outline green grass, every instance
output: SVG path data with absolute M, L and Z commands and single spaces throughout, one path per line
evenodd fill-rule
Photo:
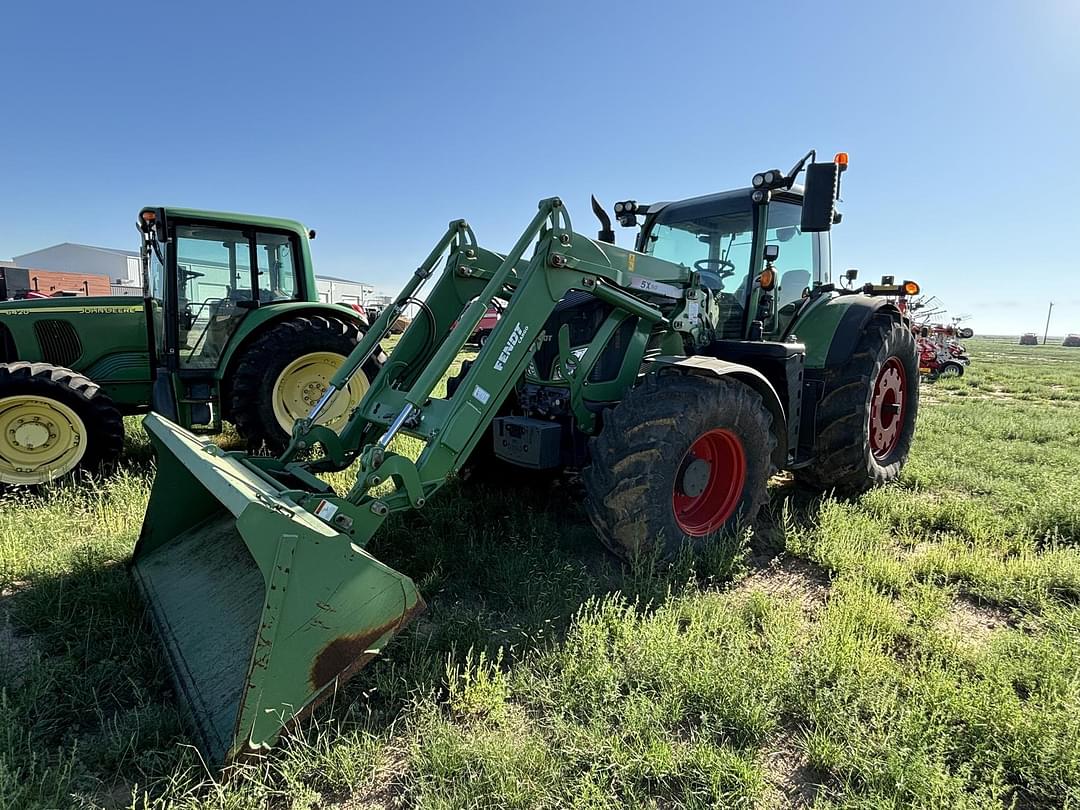
M 416 579 L 430 610 L 272 756 L 221 777 L 208 776 L 186 737 L 155 645 L 124 569 L 140 525 L 152 472 L 148 448 L 133 422 L 126 470 L 95 486 L 8 497 L 0 509 L 0 807 L 430 808 L 693 807 L 1080 807 L 1080 351 L 972 340 L 973 363 L 965 377 L 926 386 L 914 452 L 900 483 L 849 502 L 818 498 L 781 480 L 755 534 L 667 567 L 647 559 L 623 567 L 603 551 L 584 518 L 575 482 L 504 492 L 453 484 L 421 512 L 393 521 L 371 547 L 376 556 Z

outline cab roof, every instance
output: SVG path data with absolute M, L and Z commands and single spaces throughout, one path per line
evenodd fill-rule
M 648 215 L 651 217 L 663 214 L 663 221 L 676 221 L 704 216 L 719 209 L 745 202 L 749 204 L 751 195 L 756 190 L 751 187 L 742 188 L 693 197 L 682 200 L 656 203 L 648 205 Z M 773 190 L 774 197 L 782 199 L 787 198 L 793 201 L 801 201 L 804 187 L 795 184 L 790 190 L 784 189 Z
M 160 208 L 164 208 L 167 217 L 174 217 L 186 220 L 194 220 L 227 224 L 237 224 L 282 231 L 288 231 L 304 235 L 308 233 L 307 228 L 301 223 L 295 220 L 231 212 L 225 212 L 167 206 L 145 206 L 140 212 L 140 219 L 142 213 L 146 211 L 155 211 Z

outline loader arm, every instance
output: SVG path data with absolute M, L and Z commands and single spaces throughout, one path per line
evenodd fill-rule
M 331 522 L 362 547 L 390 512 L 421 507 L 471 453 L 512 391 L 542 340 L 559 340 L 559 335 L 543 335 L 543 327 L 558 303 L 572 290 L 586 291 L 612 306 L 611 325 L 597 333 L 600 345 L 626 317 L 637 318 L 644 331 L 657 324 L 672 325 L 657 300 L 670 310 L 682 308 L 695 275 L 688 268 L 576 235 L 560 199 L 543 200 L 535 217 L 506 256 L 477 247 L 467 226 L 457 221 L 331 381 L 331 391 L 343 387 L 447 250 L 449 254 L 442 274 L 426 302 L 425 315 L 417 317 L 339 435 L 314 424 L 315 415 L 296 424 L 291 445 L 280 459 L 242 459 L 273 477 L 312 480 L 312 472 L 344 468 L 359 458 L 361 463 L 354 487 L 343 497 L 317 493 L 293 493 L 306 508 L 326 501 L 336 506 Z M 509 299 L 505 312 L 453 396 L 445 399 L 432 396 L 495 297 Z M 399 432 L 421 439 L 425 447 L 415 461 L 394 454 L 389 445 Z M 298 452 L 320 444 L 325 454 L 312 461 L 294 462 Z M 636 376 L 645 342 L 641 340 L 636 357 L 627 357 L 624 364 Z M 592 433 L 593 415 L 580 408 L 580 428 Z M 397 489 L 387 496 L 370 493 L 391 478 Z M 522 256 L 534 241 L 538 245 L 528 262 Z M 584 385 L 570 385 L 579 400 Z M 589 361 L 599 356 L 599 345 Z

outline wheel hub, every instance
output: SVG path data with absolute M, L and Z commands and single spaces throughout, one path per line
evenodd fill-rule
M 688 497 L 695 498 L 701 495 L 707 487 L 711 473 L 712 465 L 704 459 L 694 458 L 687 466 L 683 474 L 681 488 L 683 493 Z
M 726 429 L 714 429 L 702 434 L 689 448 L 683 458 L 673 484 L 672 505 L 676 524 L 688 536 L 704 536 L 719 530 L 735 513 L 742 496 L 747 473 L 747 462 L 741 442 L 736 434 Z
M 310 382 L 305 385 L 303 389 L 302 396 L 304 403 L 310 407 L 315 405 L 326 390 L 327 385 L 320 381 L 315 382 Z
M 55 426 L 40 421 L 38 417 L 33 417 L 32 421 L 26 422 L 20 419 L 14 428 L 9 431 L 12 443 L 16 448 L 30 450 L 37 448 L 46 448 L 52 440 L 56 438 Z
M 876 379 L 871 397 L 871 404 L 869 422 L 869 435 L 871 451 L 875 459 L 882 461 L 888 458 L 896 448 L 902 431 L 906 388 L 906 373 L 903 365 L 898 357 L 890 357 L 882 367 Z

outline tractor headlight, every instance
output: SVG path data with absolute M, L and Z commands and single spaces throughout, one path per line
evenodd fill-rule
M 763 173 L 758 173 L 753 176 L 752 183 L 753 188 L 762 188 L 765 184 L 765 177 Z

